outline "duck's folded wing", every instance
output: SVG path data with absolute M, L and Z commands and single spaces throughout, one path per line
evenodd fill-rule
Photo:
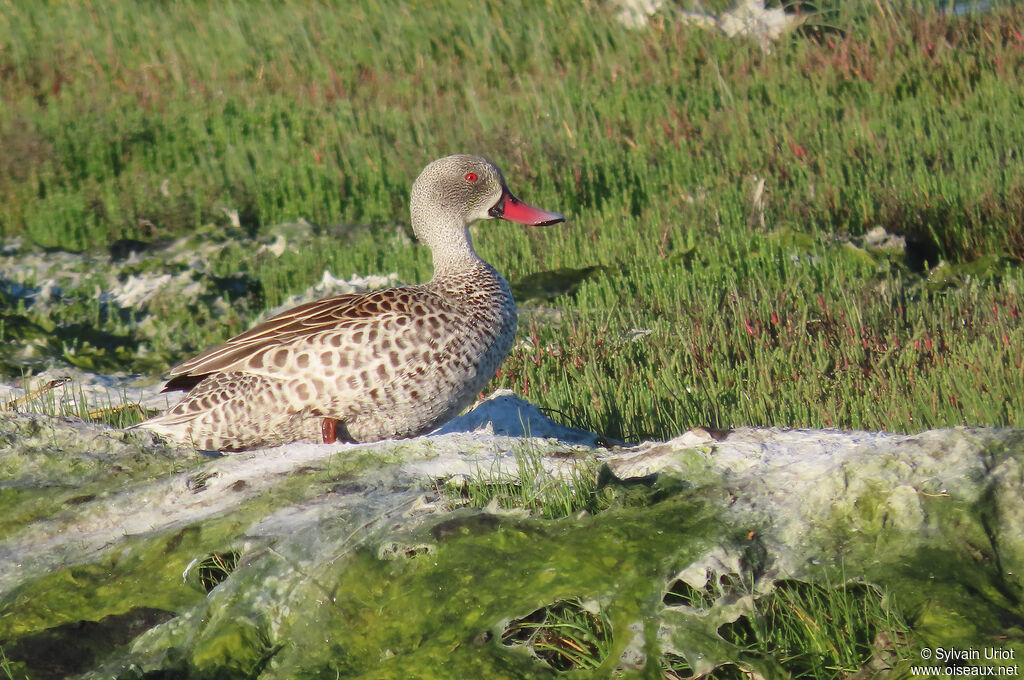
M 343 331 L 348 327 L 365 324 L 391 316 L 404 316 L 409 314 L 409 300 L 423 294 L 411 287 L 390 289 L 365 293 L 345 294 L 305 303 L 281 313 L 245 332 L 172 368 L 170 372 L 171 377 L 163 391 L 188 390 L 210 373 L 233 371 L 244 371 L 251 368 L 251 360 L 275 348 L 294 345 L 329 332 Z

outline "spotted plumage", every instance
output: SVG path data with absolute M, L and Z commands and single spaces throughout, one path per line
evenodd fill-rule
M 498 167 L 478 156 L 460 155 L 439 159 L 426 167 L 413 185 L 410 203 L 413 229 L 418 239 L 433 252 L 435 276 L 426 284 L 336 296 L 300 305 L 172 369 L 165 391 L 186 390 L 184 398 L 166 412 L 138 425 L 204 450 L 241 450 L 296 441 L 332 441 L 336 439 L 363 442 L 419 435 L 440 425 L 466 407 L 493 376 L 511 347 L 517 324 L 516 308 L 507 282 L 474 252 L 467 227 L 477 220 L 497 217 L 529 225 L 547 225 L 565 220 L 561 215 L 530 207 L 512 196 Z

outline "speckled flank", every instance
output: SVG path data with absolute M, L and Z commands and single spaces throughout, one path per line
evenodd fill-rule
M 418 238 L 433 251 L 435 276 L 426 284 L 328 298 L 298 306 L 174 368 L 167 389 L 190 389 L 187 395 L 167 412 L 139 425 L 179 441 L 207 450 L 238 450 L 297 441 L 321 441 L 323 418 L 337 419 L 351 439 L 362 442 L 419 435 L 444 423 L 471 403 L 494 374 L 512 346 L 517 324 L 516 308 L 506 281 L 474 252 L 467 229 L 470 222 L 502 214 L 510 203 L 522 206 L 506 218 L 530 224 L 550 224 L 563 217 L 524 206 L 509 194 L 500 171 L 490 162 L 476 156 L 451 156 L 431 163 L 414 184 L 411 201 L 412 223 Z

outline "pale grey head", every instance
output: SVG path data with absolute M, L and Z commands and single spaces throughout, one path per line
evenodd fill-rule
M 535 208 L 522 202 L 509 191 L 502 172 L 490 161 L 480 156 L 460 154 L 438 159 L 426 166 L 413 184 L 410 200 L 410 207 L 413 230 L 420 242 L 429 247 L 434 254 L 435 274 L 457 268 L 467 259 L 476 259 L 468 230 L 470 223 L 495 217 L 531 226 L 544 226 L 564 221 L 564 215 Z

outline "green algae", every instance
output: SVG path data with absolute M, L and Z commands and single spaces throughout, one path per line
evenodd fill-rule
M 0 640 L 14 638 L 74 621 L 97 621 L 106 616 L 123 613 L 126 604 L 172 611 L 178 611 L 195 604 L 199 597 L 195 591 L 185 586 L 182 576 L 190 561 L 205 550 L 213 550 L 235 539 L 243 527 L 236 517 L 173 530 L 154 536 L 128 538 L 123 541 L 119 550 L 106 553 L 91 562 L 68 566 L 27 580 L 0 598 Z
M 584 521 L 554 521 L 500 518 L 464 511 L 451 518 L 421 526 L 412 532 L 437 548 L 412 559 L 381 560 L 371 542 L 338 561 L 331 561 L 310 571 L 300 562 L 281 574 L 278 555 L 269 554 L 239 569 L 212 594 L 201 611 L 152 632 L 137 645 L 135 650 L 179 648 L 183 640 L 201 639 L 192 656 L 174 670 L 200 676 L 261 658 L 266 645 L 253 643 L 252 630 L 273 630 L 272 644 L 285 643 L 267 668 L 266 677 L 313 677 L 334 671 L 377 677 L 429 677 L 435 668 L 452 674 L 481 673 L 486 677 L 543 677 L 549 674 L 535 658 L 499 643 L 502 630 L 508 622 L 559 600 L 577 598 L 596 601 L 609 618 L 612 630 L 626 630 L 631 623 L 657 613 L 666 576 L 676 564 L 694 559 L 717 538 L 714 531 L 702 531 L 703 539 L 686 538 L 701 523 L 709 530 L 715 525 L 706 508 L 681 497 L 644 509 L 612 510 Z M 275 622 L 275 611 L 254 611 L 246 593 L 256 584 L 285 596 L 273 609 L 303 613 Z M 617 636 L 605 668 L 613 667 L 628 638 Z
M 0 478 L 5 482 L 0 487 L 0 538 L 7 537 L 33 520 L 40 518 L 57 518 L 64 510 L 74 515 L 82 504 L 111 494 L 111 490 L 129 483 L 136 484 L 185 469 L 200 462 L 198 456 L 156 442 L 147 432 L 89 428 L 75 419 L 57 419 L 0 411 Z
M 142 632 L 174 617 L 173 612 L 139 606 L 120 614 L 109 615 L 98 621 L 76 621 L 23 637 L 9 647 L 10 657 L 15 658 L 31 658 L 39 660 L 17 675 L 10 661 L 0 657 L 0 669 L 6 671 L 7 680 L 30 678 L 34 680 L 62 680 L 89 670 L 102 660 L 109 650 L 126 644 Z
M 179 527 L 150 536 L 129 537 L 120 542 L 117 550 L 106 551 L 92 561 L 66 567 L 28 579 L 0 597 L 0 642 L 47 637 L 54 649 L 59 648 L 83 626 L 125 615 L 126 607 L 167 612 L 169 616 L 181 614 L 202 602 L 204 589 L 193 587 L 187 577 L 191 567 L 202 555 L 230 551 L 230 546 L 240 545 L 256 518 L 262 517 L 271 509 L 294 499 L 294 494 L 274 493 L 222 517 L 184 527 Z M 17 646 L 8 650 L 17 669 L 20 662 L 29 661 L 25 671 L 39 671 L 37 664 L 48 664 L 46 654 L 20 659 Z M 116 651 L 110 640 L 97 639 L 90 653 L 98 662 Z M 144 631 L 137 630 L 133 638 Z
M 241 554 L 240 547 L 254 545 L 245 535 L 260 520 L 307 497 L 331 493 L 331 488 L 347 479 L 339 470 L 366 469 L 383 458 L 377 453 L 350 456 L 345 464 L 327 465 L 331 472 L 315 465 L 293 471 L 272 488 L 241 505 L 214 518 L 149 534 L 122 538 L 114 550 L 103 550 L 79 563 L 22 577 L 20 584 L 0 596 L 0 642 L 44 637 L 59 647 L 64 635 L 74 635 L 74 624 L 89 625 L 123 615 L 127 608 L 181 613 L 199 604 L 205 591 L 190 586 L 191 567 L 212 554 Z M 126 479 L 134 472 L 138 486 L 146 486 L 154 474 L 146 465 L 155 465 L 167 473 L 167 462 L 157 455 L 147 462 L 141 448 L 132 449 L 142 462 L 132 469 L 127 459 L 116 459 L 125 464 Z M 81 496 L 83 505 L 107 502 L 112 496 L 109 490 L 95 497 Z M 100 659 L 114 651 L 101 645 L 93 654 Z M 90 486 L 92 467 L 85 465 L 85 487 Z M 203 485 L 195 484 L 192 493 L 204 493 Z M 264 639 L 258 635 L 244 639 L 258 641 Z M 27 504 L 40 513 L 46 508 Z M 146 455 L 157 454 L 161 449 L 146 451 Z M 13 653 L 11 657 L 16 664 L 21 660 Z M 56 512 L 53 519 L 60 520 L 61 512 Z
M 370 542 L 349 555 L 343 563 L 289 577 L 290 586 L 280 584 L 281 573 L 265 564 L 236 581 L 234 597 L 218 606 L 214 601 L 149 641 L 155 649 L 180 649 L 173 641 L 199 638 L 191 656 L 170 667 L 190 677 L 242 677 L 274 652 L 261 677 L 331 677 L 335 675 L 381 678 L 404 677 L 465 677 L 471 673 L 494 678 L 555 677 L 550 668 L 535 656 L 500 643 L 510 623 L 541 608 L 571 599 L 595 602 L 613 634 L 609 652 L 598 670 L 602 676 L 615 669 L 630 637 L 624 633 L 641 622 L 658 621 L 672 633 L 670 647 L 691 659 L 705 659 L 715 668 L 730 663 L 760 672 L 765 678 L 789 677 L 785 666 L 724 638 L 719 629 L 729 619 L 664 606 L 667 573 L 698 559 L 714 546 L 732 546 L 738 553 L 748 552 L 749 536 L 717 521 L 710 507 L 680 493 L 647 507 L 616 508 L 582 520 L 543 521 L 466 512 L 422 526 L 409 533 L 435 546 L 408 559 L 381 559 Z M 254 610 L 245 590 L 274 580 L 273 593 L 288 600 L 287 609 L 304 613 L 275 626 L 275 611 Z M 645 648 L 654 660 L 664 644 L 652 629 L 646 637 Z M 736 596 L 742 592 L 741 578 L 733 573 L 722 579 L 733 591 L 714 595 Z M 634 672 L 620 670 L 620 677 L 632 677 Z
M 910 438 L 879 437 L 871 450 L 855 447 L 839 455 L 834 448 L 788 451 L 799 440 L 782 432 L 741 433 L 700 452 L 672 442 L 608 456 L 601 483 L 612 504 L 600 512 L 547 521 L 521 510 L 447 510 L 430 485 L 453 454 L 514 458 L 515 444 L 440 437 L 328 452 L 322 458 L 285 458 L 286 452 L 266 453 L 268 486 L 254 476 L 232 477 L 260 462 L 260 456 L 216 459 L 173 474 L 184 491 L 173 503 L 222 501 L 222 494 L 246 493 L 245 501 L 182 523 L 118 540 L 95 554 L 23 580 L 0 599 L 0 647 L 23 651 L 25 641 L 56 640 L 73 624 L 96 625 L 133 612 L 158 611 L 172 617 L 129 640 L 91 651 L 93 677 L 271 678 L 346 677 L 557 677 L 559 673 L 527 646 L 501 642 L 514 623 L 566 602 L 579 602 L 608 625 L 607 654 L 590 676 L 651 677 L 666 666 L 725 677 L 751 670 L 766 678 L 798 676 L 783 651 L 754 648 L 744 626 L 755 627 L 780 579 L 814 595 L 863 577 L 865 593 L 880 593 L 883 608 L 898 602 L 912 633 L 895 641 L 906 647 L 986 645 L 1024 653 L 1020 581 L 1021 434 L 949 431 Z M 217 555 L 231 558 L 204 587 L 200 573 L 204 562 Z M 103 494 L 76 504 L 83 517 L 114 504 Z M 886 665 L 884 641 L 872 646 L 872 669 Z M 767 451 L 777 438 L 787 456 L 780 465 Z M 566 448 L 548 444 L 545 452 L 562 465 Z M 136 470 L 143 486 L 155 472 L 141 464 Z M 787 504 L 787 493 L 801 493 L 798 504 Z M 862 641 L 878 630 L 865 622 Z M 472 468 L 472 462 L 455 459 L 456 469 Z M 28 668 L 14 657 L 16 673 Z
M 823 549 L 841 557 L 847 564 L 857 564 L 867 578 L 898 594 L 901 602 L 912 615 L 920 645 L 934 647 L 999 642 L 1019 655 L 1024 654 L 1024 620 L 1021 547 L 1024 542 L 1019 521 L 1024 481 L 1020 475 L 1021 433 L 1010 433 L 1001 444 L 982 445 L 977 464 L 967 471 L 966 479 L 946 478 L 945 485 L 927 484 L 919 488 L 893 483 L 893 478 L 877 474 L 857 489 L 852 503 L 838 502 L 828 522 Z M 941 480 L 944 463 L 952 451 L 940 449 L 933 458 L 914 461 L 918 468 L 934 466 Z M 893 465 L 884 461 L 881 470 Z

